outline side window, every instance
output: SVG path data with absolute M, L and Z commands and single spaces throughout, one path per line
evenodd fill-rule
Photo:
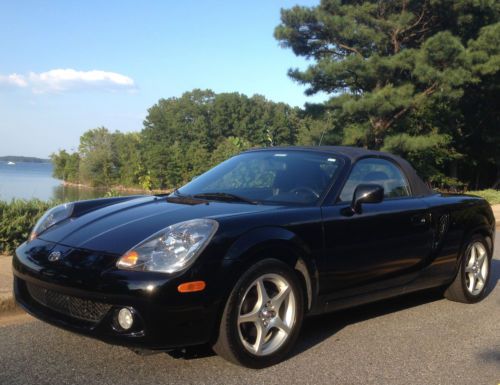
M 380 184 L 384 189 L 384 198 L 391 198 L 410 196 L 410 190 L 408 182 L 400 169 L 391 162 L 383 159 L 375 158 L 366 158 L 360 160 L 355 164 L 347 181 L 340 195 L 340 201 L 351 201 L 353 197 L 354 191 L 359 184 Z

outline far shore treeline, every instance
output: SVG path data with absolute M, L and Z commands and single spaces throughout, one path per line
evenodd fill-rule
M 193 90 L 178 97 L 163 99 L 149 109 L 142 131 L 133 133 L 110 132 L 104 127 L 89 130 L 81 136 L 78 151 L 72 154 L 62 150 L 52 156 L 55 177 L 71 182 L 103 187 L 139 187 L 146 190 L 175 188 L 228 157 L 250 147 L 258 146 L 338 144 L 357 146 L 393 152 L 409 160 L 427 182 L 441 189 L 479 189 L 500 187 L 500 1 L 445 0 L 353 1 L 322 0 L 318 6 L 284 9 L 274 35 L 280 45 L 309 60 L 307 69 L 290 69 L 289 76 L 307 88 L 306 94 L 325 93 L 330 97 L 326 102 L 298 108 L 270 101 L 258 95 L 250 97 L 237 93 L 215 93 L 209 90 Z
M 162 99 L 149 109 L 142 131 L 131 133 L 111 132 L 103 127 L 90 130 L 81 135 L 78 151 L 71 154 L 63 150 L 51 156 L 54 166 L 54 176 L 65 181 L 100 187 L 139 187 L 143 189 L 171 189 L 189 180 L 231 156 L 253 146 L 289 145 L 300 143 L 299 135 L 304 134 L 304 125 L 321 124 L 303 116 L 303 111 L 283 103 L 275 103 L 257 95 L 250 97 L 236 93 L 216 94 L 209 90 L 194 90 L 176 98 Z
M 51 159 L 44 159 L 35 157 L 17 156 L 0 156 L 0 161 L 5 162 L 13 162 L 18 163 L 16 162 L 36 163 L 49 163 Z

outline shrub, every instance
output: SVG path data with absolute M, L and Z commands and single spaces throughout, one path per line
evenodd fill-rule
M 12 254 L 17 247 L 28 238 L 30 232 L 38 219 L 42 216 L 44 212 L 58 203 L 51 201 L 47 202 L 36 199 L 28 200 L 15 199 L 9 202 L 0 201 L 0 254 Z

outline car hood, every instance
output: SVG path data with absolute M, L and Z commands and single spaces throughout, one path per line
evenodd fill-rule
M 39 239 L 71 247 L 92 250 L 112 254 L 122 254 L 148 237 L 166 227 L 172 224 L 196 218 L 208 218 L 219 219 L 224 217 L 271 210 L 275 209 L 279 206 L 242 204 L 238 203 L 210 202 L 198 204 L 169 203 L 165 197 L 142 197 L 99 208 L 77 217 L 69 219 L 48 229 L 40 235 Z

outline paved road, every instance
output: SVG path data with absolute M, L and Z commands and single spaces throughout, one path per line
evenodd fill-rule
M 428 384 L 473 384 L 500 385 L 500 238 L 496 244 L 496 256 L 493 262 L 493 278 L 489 296 L 477 305 L 466 305 L 447 301 L 434 294 L 420 294 L 376 304 L 313 319 L 308 321 L 293 356 L 284 363 L 265 370 L 255 371 L 236 367 L 215 356 L 184 360 L 175 359 L 166 354 L 138 356 L 124 348 L 111 346 L 57 329 L 25 316 L 12 317 L 0 326 L 0 384 L 34 384 L 41 385 L 72 384 L 220 384 L 224 385 L 237 384 Z

